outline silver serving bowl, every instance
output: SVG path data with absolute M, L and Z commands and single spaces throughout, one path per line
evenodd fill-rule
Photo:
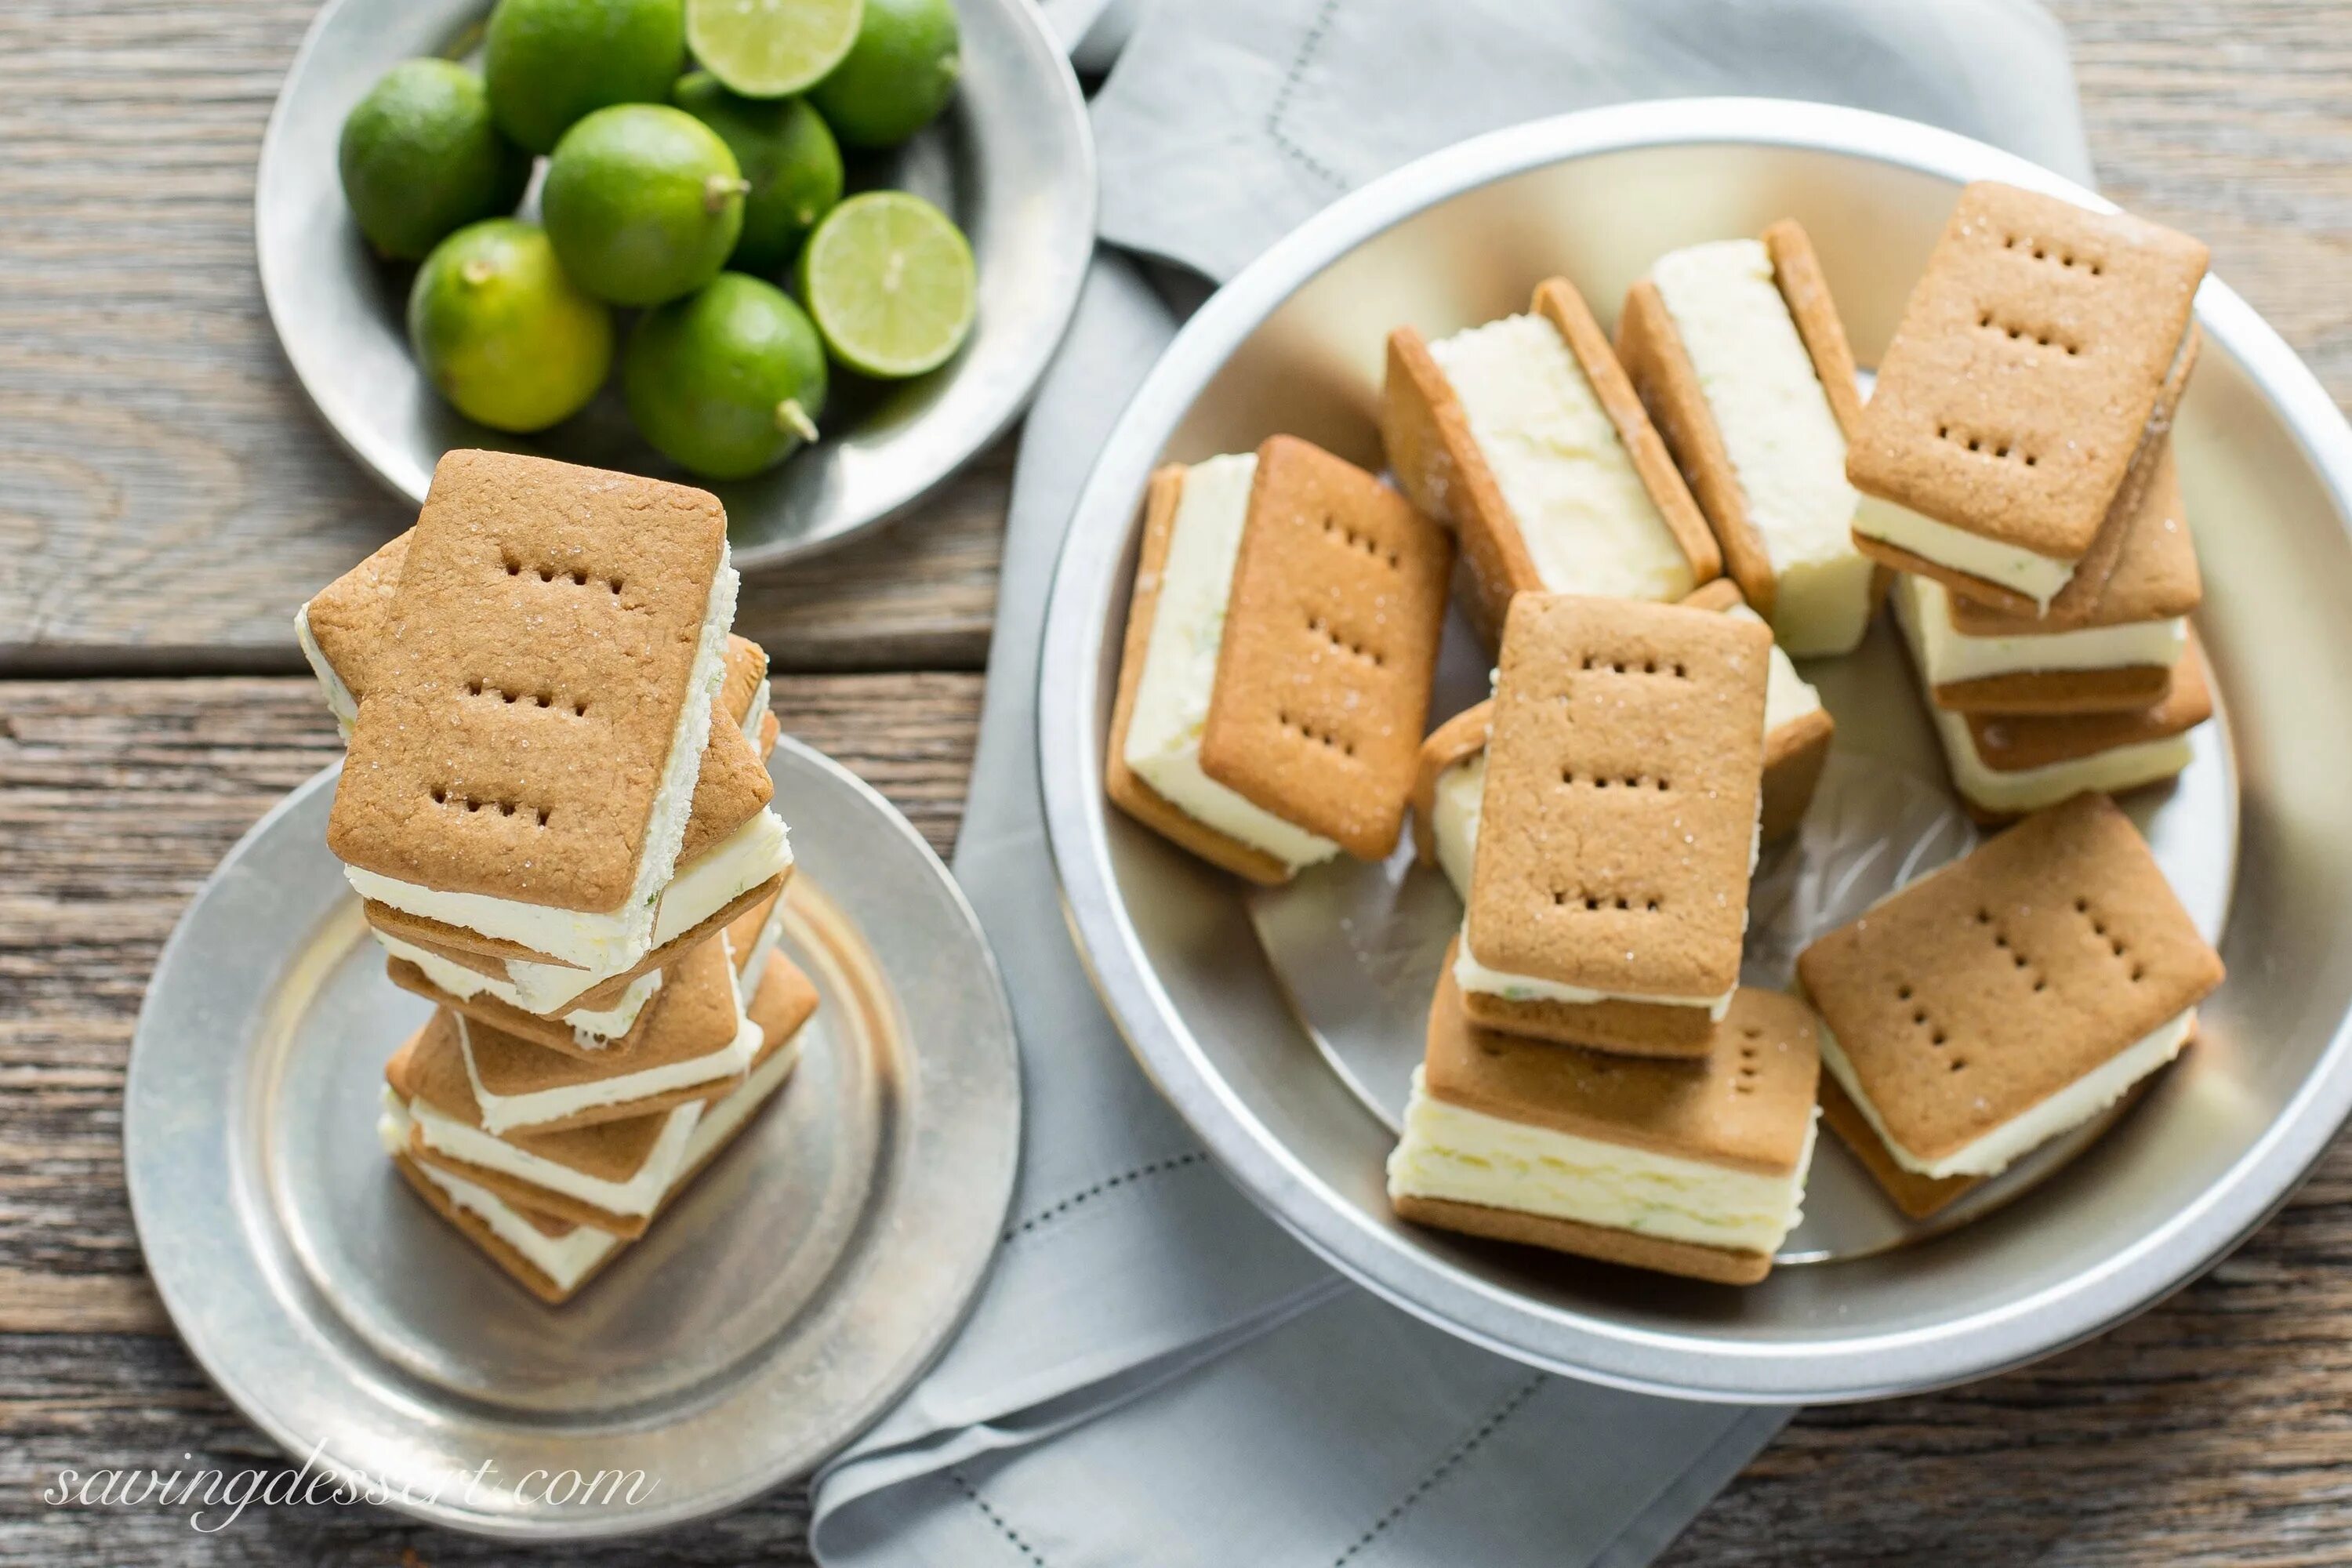
M 256 177 L 256 241 L 262 288 L 274 326 L 300 384 L 340 441 L 388 488 L 420 504 L 438 457 L 454 447 L 490 447 L 705 483 L 727 503 L 737 564 L 761 565 L 838 542 L 906 510 L 1007 429 L 1027 401 L 1069 321 L 1093 246 L 1097 184 L 1090 131 L 1075 76 L 1031 0 L 958 0 L 965 72 L 943 119 L 887 158 L 852 157 L 852 184 L 898 184 L 938 203 L 969 235 L 979 270 L 978 315 L 970 339 L 951 362 L 931 374 L 896 385 L 836 384 L 822 441 L 758 479 L 713 484 L 693 480 L 637 437 L 612 387 L 577 416 L 538 436 L 509 437 L 467 421 L 433 394 L 408 353 L 403 318 L 413 268 L 373 257 L 351 218 L 341 192 L 336 147 L 343 117 L 385 69 L 407 57 L 464 54 L 477 37 L 488 0 L 329 0 L 291 65 L 265 135 Z
M 2209 905 L 2232 978 L 2204 1009 L 2199 1043 L 2107 1136 L 2041 1186 L 1972 1225 L 1874 1256 L 1781 1270 L 1747 1291 L 1692 1285 L 1403 1226 L 1387 1210 L 1382 1167 L 1393 1134 L 1327 1064 L 1288 1008 L 1235 887 L 1109 810 L 1099 775 L 1146 478 L 1155 463 L 1243 448 L 1286 430 L 1380 468 L 1374 418 L 1386 331 L 1409 321 L 1433 336 L 1523 308 L 1536 280 L 1564 271 L 1605 314 L 1661 251 L 1797 216 L 1815 239 L 1861 363 L 1874 363 L 1962 182 L 1988 176 L 2098 202 L 2055 175 L 1975 141 L 1870 113 L 1788 102 L 1712 100 L 1640 104 L 1563 117 L 1472 141 L 1405 167 L 1331 206 L 1269 251 L 1197 313 L 1143 385 L 1097 458 L 1060 562 L 1046 631 L 1039 736 L 1051 837 L 1075 927 L 1109 1008 L 1154 1079 L 1241 1186 L 1311 1247 L 1381 1296 L 1469 1340 L 1560 1373 L 1627 1387 L 1727 1401 L 1815 1401 L 1884 1396 L 1979 1377 L 2101 1332 L 2209 1268 L 2284 1202 L 2352 1110 L 2352 874 L 2351 636 L 2340 606 L 2352 602 L 2352 434 L 2311 374 L 2232 290 L 2209 279 L 2197 302 L 2206 346 L 2175 437 L 2190 514 L 2200 526 L 2208 592 L 2199 620 L 2230 720 L 2210 779 L 2235 804 L 2175 833 L 2183 796 L 2140 808 L 2178 879 L 2172 840 L 2221 895 Z

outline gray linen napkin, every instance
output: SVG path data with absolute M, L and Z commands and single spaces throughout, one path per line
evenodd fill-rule
M 1710 1406 L 1622 1394 L 1542 1374 L 1460 1342 L 1342 1283 L 1234 1192 L 1151 1089 L 1094 996 L 1062 921 L 1040 809 L 1034 704 L 1044 608 L 1062 535 L 1092 458 L 1132 390 L 1179 325 L 1180 312 L 1133 262 L 1104 252 L 1030 416 L 1015 476 L 981 742 L 955 868 L 997 950 L 1022 1037 L 1027 1110 L 1022 1178 L 996 1264 L 962 1335 L 903 1404 L 819 1478 L 812 1545 L 833 1568 L 1117 1564 L 1642 1563 L 1656 1553 L 1786 1419 L 1787 1411 Z M 1497 125 L 1604 102 L 1709 92 L 1811 98 L 1901 112 L 1982 137 L 2084 180 L 2089 173 L 2062 33 L 2028 0 L 1185 0 L 1144 14 L 1096 103 L 1106 240 L 1224 278 L 1333 196 L 1421 153 Z M 1099 37 L 1111 22 L 1091 0 L 1055 0 L 1059 36 Z

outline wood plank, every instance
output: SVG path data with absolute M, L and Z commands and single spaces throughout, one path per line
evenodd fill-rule
M 253 175 L 263 125 L 315 0 L 250 0 L 193 5 L 172 0 L 9 0 L 0 16 L 0 674 L 300 669 L 289 618 L 299 601 L 409 522 L 413 514 L 341 451 L 310 408 L 280 355 L 259 295 L 251 238 Z M 1009 458 L 1009 443 L 889 532 L 825 557 L 755 574 L 743 623 L 789 668 L 863 668 L 919 665 L 975 668 L 983 661 Z

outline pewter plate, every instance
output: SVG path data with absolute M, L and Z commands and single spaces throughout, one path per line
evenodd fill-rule
M 256 241 L 263 293 L 280 342 L 304 389 L 340 441 L 388 488 L 420 504 L 439 456 L 455 447 L 509 449 L 704 484 L 726 502 L 737 565 L 756 567 L 844 540 L 910 508 L 1006 430 L 1028 400 L 1073 311 L 1093 244 L 1097 184 L 1090 131 L 1074 74 L 1030 0 L 958 0 L 965 73 L 943 119 L 896 153 L 853 160 L 851 186 L 898 185 L 938 202 L 967 232 L 979 267 L 979 311 L 971 339 L 947 367 L 903 384 L 861 384 L 838 373 L 822 441 L 756 479 L 712 484 L 677 470 L 635 434 L 613 387 L 559 427 L 530 437 L 503 435 L 464 419 L 431 392 L 408 353 L 403 319 L 414 267 L 383 263 L 367 249 L 341 195 L 336 148 L 343 117 L 384 70 L 407 57 L 464 54 L 476 44 L 488 0 L 328 0 L 289 68 L 262 143 L 256 186 Z
M 641 1240 L 561 1309 L 531 1299 L 407 1190 L 373 1140 L 384 1060 L 431 1009 L 394 986 L 323 837 L 336 770 L 306 783 L 254 827 L 199 893 L 162 956 L 134 1036 L 124 1114 L 125 1161 L 133 1215 L 151 1274 L 188 1348 L 232 1401 L 276 1441 L 406 1512 L 472 1532 L 542 1539 L 608 1535 L 669 1525 L 726 1509 L 813 1467 L 847 1442 L 919 1375 L 961 1318 L 1000 1231 L 1018 1154 L 1019 1092 L 1011 1015 L 980 929 L 943 867 L 894 809 L 839 765 L 786 738 L 772 760 L 779 810 L 792 826 L 800 867 L 789 887 L 785 950 L 816 982 L 822 1005 L 803 1033 L 802 1062 L 776 1101 Z M 646 1477 L 562 1499 L 562 1476 Z
M 1777 100 L 1692 100 L 1622 106 L 1528 124 L 1421 159 L 1330 206 L 1267 252 L 1195 314 L 1138 392 L 1100 453 L 1068 532 L 1048 613 L 1040 695 L 1040 751 L 1050 837 L 1074 926 L 1109 1010 L 1163 1091 L 1245 1191 L 1317 1251 L 1384 1298 L 1471 1341 L 1550 1370 L 1624 1387 L 1732 1402 L 1825 1401 L 1906 1393 L 1991 1373 L 2105 1331 L 2208 1268 L 2286 1199 L 2352 1110 L 2352 734 L 2335 716 L 2352 710 L 2352 433 L 2309 371 L 2222 280 L 2209 278 L 2197 302 L 2206 351 L 2176 422 L 2175 447 L 2208 584 L 2198 623 L 2225 712 L 2179 784 L 2129 800 L 2189 909 L 2219 940 L 2231 979 L 2201 1010 L 2198 1042 L 2096 1141 L 1990 1186 L 1968 1224 L 1921 1236 L 1869 1215 L 1876 1195 L 1823 1140 L 1805 1247 L 1841 1255 L 1738 1290 L 1643 1275 L 1399 1224 L 1382 1183 L 1398 1066 L 1413 1049 L 1377 997 L 1407 985 L 1416 929 L 1404 920 L 1360 957 L 1341 939 L 1293 930 L 1318 919 L 1312 884 L 1253 909 L 1237 886 L 1108 809 L 1099 774 L 1147 476 L 1155 464 L 1242 449 L 1285 430 L 1378 468 L 1377 411 L 1385 332 L 1408 321 L 1433 337 L 1523 309 L 1536 281 L 1565 272 L 1605 318 L 1660 252 L 1797 216 L 1811 232 L 1861 363 L 1874 363 L 1963 182 L 1988 177 L 2099 201 L 2040 168 L 1969 139 L 1866 112 Z M 1868 784 L 1942 789 L 1916 703 L 1867 685 L 1905 679 L 1882 630 L 1878 647 L 1807 668 L 1841 720 L 1839 748 Z M 1423 903 L 1402 871 L 1372 870 L 1322 890 L 1335 916 L 1381 924 L 1411 895 L 1425 927 L 1454 918 L 1441 884 Z M 1839 877 L 1801 849 L 1786 894 L 1813 901 L 1787 922 L 1826 920 Z M 1759 889 L 1759 938 L 1786 934 L 1771 862 Z M 1785 941 L 1752 947 L 1749 958 L 1786 965 Z

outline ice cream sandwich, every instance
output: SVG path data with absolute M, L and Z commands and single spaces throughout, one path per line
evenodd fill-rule
M 1456 531 L 1472 590 L 1471 608 L 1489 641 L 1498 633 L 1511 595 L 1527 590 L 1671 602 L 1715 577 L 1722 567 L 1718 548 L 1612 350 L 1580 294 L 1564 278 L 1539 284 L 1529 313 L 1503 318 L 1431 342 L 1411 326 L 1395 330 L 1389 339 L 1381 423 L 1391 469 L 1416 506 Z
M 1254 452 L 1160 468 L 1152 478 L 1106 763 L 1106 794 L 1128 815 L 1198 856 L 1257 883 L 1276 883 L 1341 852 L 1378 860 L 1396 843 L 1434 670 L 1453 550 L 1446 533 L 1374 477 L 1296 437 L 1274 437 Z
M 2197 354 L 2192 300 L 2207 266 L 2207 247 L 2191 237 L 2122 214 L 2092 212 L 2058 198 L 1993 183 L 1966 187 L 1887 347 L 1848 453 L 1847 476 L 1869 498 L 1853 520 L 1856 547 L 1888 566 L 1933 577 L 1956 595 L 2016 616 L 2040 616 L 2078 575 L 2095 591 L 2110 574 Z
M 658 1206 L 791 1071 L 799 1027 L 814 1010 L 814 988 L 788 960 L 774 954 L 747 1014 L 761 1037 L 749 1070 L 718 1090 L 653 1113 L 557 1131 L 488 1131 L 450 1015 L 440 1014 L 395 1054 L 385 1071 L 389 1092 L 381 1131 L 389 1146 L 429 1170 L 451 1175 L 493 1193 L 510 1205 L 627 1238 L 641 1235 Z
M 1443 869 L 1458 894 L 1466 898 L 1484 793 L 1485 752 L 1493 710 L 1491 699 L 1461 712 L 1430 733 L 1419 752 L 1412 806 L 1417 859 Z M 1766 699 L 1760 837 L 1768 844 L 1791 834 L 1801 825 L 1830 750 L 1836 726 L 1816 692 L 1776 643 L 1771 651 Z M 1682 601 L 1687 606 L 1718 610 L 1760 623 L 1728 580 L 1717 579 Z
M 1859 645 L 1882 586 L 1876 570 L 1853 543 L 1852 525 L 1859 496 L 1845 476 L 1846 446 L 1861 407 L 1853 357 L 1811 243 L 1800 225 L 1783 220 L 1757 238 L 1712 242 L 1668 252 L 1630 290 L 1619 321 L 1617 351 L 1720 542 L 1727 572 L 1791 656 L 1843 655 Z
M 1799 977 L 1823 1019 L 1823 1065 L 1898 1166 L 1929 1179 L 1994 1175 L 2033 1149 L 2087 1121 L 2172 1059 L 2194 1033 L 2196 1005 L 2224 978 L 2222 962 L 2199 934 L 2137 830 L 2105 795 L 2085 795 L 2029 818 L 1962 858 L 1903 889 L 1800 954 Z
M 411 1153 L 414 1127 L 409 1097 L 388 1081 L 378 1133 L 404 1178 L 425 1200 L 516 1280 L 550 1305 L 565 1301 L 625 1247 L 625 1239 L 611 1231 L 562 1218 L 516 1201 L 444 1165 L 426 1165 Z M 733 1089 L 704 1106 L 689 1137 L 677 1173 L 656 1206 L 656 1214 L 670 1205 L 781 1089 L 797 1062 L 797 1022 L 814 1008 L 814 994 L 801 985 L 785 984 L 762 993 L 753 1007 L 753 1019 L 762 1025 L 762 1047 L 753 1066 Z M 405 1064 L 394 1058 L 399 1076 L 405 1077 Z
M 1765 710 L 1771 637 L 1758 622 L 1683 606 L 1524 594 L 1512 603 L 1503 640 L 1462 943 L 1453 969 L 1472 1022 L 1523 1035 L 1642 1055 L 1702 1057 L 1736 990 L 1759 836 Z
M 2009 614 L 1953 595 L 1934 579 L 1905 574 L 1904 586 L 1923 679 L 1937 707 L 1988 714 L 2071 714 L 2142 710 L 2166 699 L 2174 669 L 2188 650 L 2188 616 L 2201 600 L 2201 581 L 2168 441 L 2156 462 L 2111 574 L 2103 584 L 2071 582 L 2041 617 Z
M 2211 717 L 2213 706 L 2202 652 L 2192 631 L 2187 633 L 2182 653 L 2168 677 L 2162 700 L 2133 711 L 2009 715 L 1952 711 L 1929 700 L 1928 708 L 1955 788 L 1972 816 L 1981 824 L 2001 823 L 2091 790 L 2119 793 L 2172 778 L 2189 763 L 2195 752 L 2189 732 Z M 1897 616 L 1909 644 L 1915 672 L 1924 672 L 1931 655 L 1924 646 L 1934 611 L 1923 601 L 1924 580 L 1906 574 L 1896 590 Z
M 1777 993 L 1739 989 L 1700 1058 L 1688 1062 L 1644 1061 L 1529 1041 L 1478 1026 L 1466 1016 L 1450 974 L 1442 975 L 1432 1005 L 1424 1064 L 1416 1073 L 1401 1141 L 1386 1167 L 1394 1212 L 1416 1223 L 1721 1283 L 1749 1284 L 1764 1279 L 1781 1243 L 1799 1222 L 1814 1144 L 1818 1020 L 1800 1000 Z
M 779 877 L 791 864 L 783 826 L 765 807 L 765 773 L 738 735 L 713 747 L 712 708 L 723 687 L 734 589 L 719 503 L 702 491 L 505 454 L 458 451 L 443 458 L 365 661 L 365 689 L 330 821 L 329 840 L 380 928 L 491 957 L 581 972 L 588 984 L 633 971 L 654 950 Z M 674 885 L 697 786 L 713 753 L 733 758 L 740 790 L 758 795 L 726 843 L 706 847 Z

